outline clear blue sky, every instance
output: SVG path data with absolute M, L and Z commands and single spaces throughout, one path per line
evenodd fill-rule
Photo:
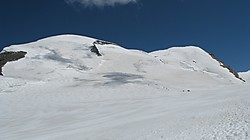
M 119 44 L 126 48 L 133 48 L 143 50 L 149 52 L 154 50 L 165 49 L 174 46 L 197 45 L 209 52 L 216 54 L 216 56 L 237 71 L 245 71 L 250 69 L 250 0 L 137 0 L 107 0 L 105 4 L 103 0 L 89 0 L 93 2 L 86 2 L 86 0 L 2 0 L 0 6 L 0 49 L 9 45 L 29 42 L 53 35 L 64 34 L 73 34 L 84 35 L 114 42 Z

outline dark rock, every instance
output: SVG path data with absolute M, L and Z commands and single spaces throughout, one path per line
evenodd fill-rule
M 95 45 L 94 45 L 90 47 L 92 49 L 90 51 L 94 53 L 96 53 L 97 56 L 102 56 L 99 51 Z
M 216 58 L 214 54 L 210 53 L 210 56 L 214 59 L 219 62 L 221 67 L 228 69 L 230 73 L 232 73 L 235 77 L 244 82 L 247 82 L 245 80 L 241 78 L 237 72 L 233 70 L 230 66 L 225 65 L 224 62 L 223 62 L 217 58 Z
M 92 44 L 96 45 L 94 44 L 101 45 L 108 45 L 112 44 L 113 45 L 117 45 L 115 44 L 110 42 L 99 40 L 97 40 Z
M 2 71 L 2 67 L 8 62 L 16 61 L 22 58 L 24 58 L 27 53 L 28 52 L 20 51 L 17 52 L 9 51 L 10 52 L 6 51 L 2 53 L 0 53 L 0 75 L 3 75 Z

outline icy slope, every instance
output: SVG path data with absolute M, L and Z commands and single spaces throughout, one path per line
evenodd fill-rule
M 19 60 L 15 62 L 7 63 L 3 68 L 3 72 L 6 77 L 18 77 L 23 79 L 42 80 L 48 81 L 61 79 L 73 79 L 81 77 L 84 79 L 104 81 L 111 79 L 118 79 L 122 77 L 126 77 L 130 79 L 130 81 L 136 80 L 149 81 L 159 81 L 163 86 L 170 85 L 182 85 L 188 87 L 193 87 L 234 84 L 237 83 L 241 83 L 241 81 L 237 79 L 226 69 L 221 67 L 219 63 L 211 57 L 208 53 L 197 47 L 189 47 L 171 48 L 167 50 L 159 51 L 150 53 L 134 50 L 128 50 L 114 44 L 96 43 L 96 39 L 81 36 L 71 35 L 61 35 L 40 40 L 32 43 L 20 45 L 15 45 L 4 49 L 4 51 L 25 51 L 27 54 L 24 59 Z M 91 46 L 95 45 L 101 56 L 96 55 L 95 53 L 91 52 Z

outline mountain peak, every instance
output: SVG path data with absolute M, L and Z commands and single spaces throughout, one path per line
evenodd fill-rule
M 76 35 L 60 35 L 39 40 L 35 42 L 21 45 L 15 45 L 5 48 L 4 51 L 11 52 L 18 52 L 20 51 L 28 53 L 21 59 L 14 62 L 9 62 L 3 66 L 3 72 L 6 77 L 17 77 L 26 79 L 49 80 L 67 78 L 71 79 L 77 77 L 85 77 L 91 78 L 88 80 L 97 80 L 101 81 L 107 79 L 107 75 L 121 73 L 118 75 L 134 75 L 130 77 L 139 77 L 147 81 L 155 79 L 166 84 L 192 86 L 207 85 L 216 83 L 219 84 L 230 84 L 239 82 L 228 70 L 222 67 L 220 63 L 214 59 L 206 52 L 202 49 L 195 46 L 177 47 L 173 47 L 166 50 L 162 50 L 149 53 L 143 53 L 140 51 L 129 50 L 113 43 L 88 37 Z

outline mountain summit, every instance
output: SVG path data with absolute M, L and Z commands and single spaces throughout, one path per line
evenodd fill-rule
M 121 79 L 123 78 L 138 81 L 157 81 L 165 85 L 204 86 L 208 85 L 229 84 L 240 83 L 241 80 L 235 77 L 235 73 L 224 67 L 221 62 L 215 59 L 201 48 L 193 46 L 181 47 L 174 47 L 166 50 L 162 50 L 149 53 L 137 50 L 129 50 L 109 42 L 82 36 L 72 35 L 61 35 L 43 39 L 31 43 L 20 45 L 14 45 L 3 49 L 2 54 L 9 52 L 16 53 L 21 52 L 25 53 L 19 60 L 6 62 L 7 64 L 2 65 L 2 74 L 7 77 L 15 77 L 24 79 L 43 80 L 49 81 L 63 79 L 72 79 L 81 77 L 91 80 L 97 80 L 101 83 L 105 83 L 112 78 L 117 80 L 116 83 L 123 83 Z

